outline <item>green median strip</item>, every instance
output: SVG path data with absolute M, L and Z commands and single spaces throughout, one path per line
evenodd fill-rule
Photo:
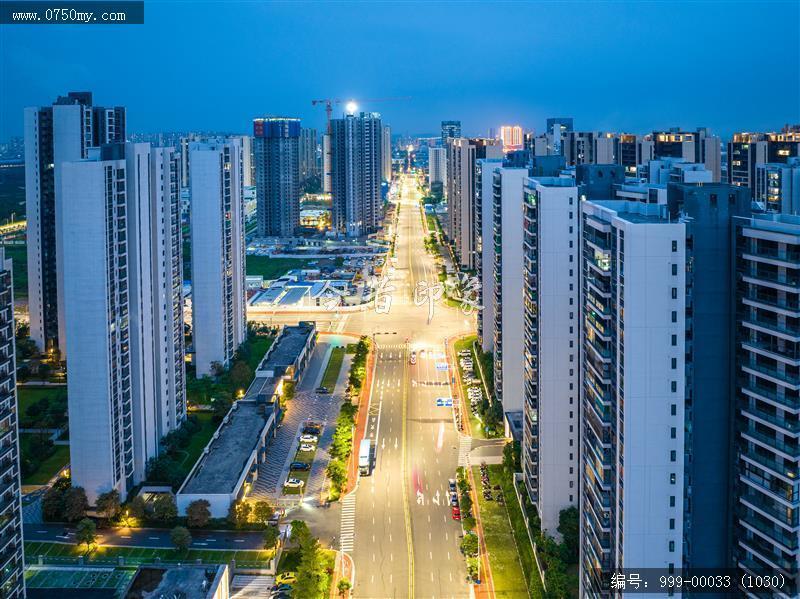
M 333 392 L 340 373 L 341 368 L 346 351 L 344 347 L 333 347 L 325 372 L 322 379 L 321 385 L 327 388 L 331 393 Z

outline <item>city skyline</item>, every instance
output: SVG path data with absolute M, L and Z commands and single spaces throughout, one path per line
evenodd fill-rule
M 324 129 L 324 111 L 311 105 L 311 99 L 409 97 L 391 102 L 364 102 L 359 109 L 381 112 L 397 134 L 435 132 L 441 119 L 461 119 L 465 135 L 483 134 L 511 121 L 541 132 L 545 118 L 553 114 L 572 114 L 578 130 L 617 130 L 637 133 L 676 126 L 687 129 L 706 125 L 724 138 L 738 130 L 775 130 L 800 120 L 800 87 L 797 78 L 782 78 L 782 92 L 770 95 L 771 111 L 760 111 L 759 91 L 769 89 L 771 72 L 797 73 L 800 68 L 800 57 L 793 42 L 793 25 L 800 17 L 800 5 L 793 2 L 753 3 L 733 3 L 721 14 L 715 2 L 580 5 L 547 3 L 487 5 L 466 4 L 457 11 L 448 3 L 426 5 L 419 10 L 407 11 L 402 3 L 373 4 L 354 21 L 345 16 L 359 4 L 315 5 L 312 11 L 290 4 L 237 3 L 232 11 L 185 11 L 177 4 L 148 2 L 144 26 L 64 27 L 4 26 L 0 85 L 6 92 L 0 102 L 0 140 L 23 133 L 19 112 L 67 89 L 91 89 L 103 103 L 123 96 L 132 116 L 127 130 L 134 132 L 212 130 L 248 133 L 253 118 L 270 114 L 298 116 L 304 125 Z M 158 49 L 145 46 L 132 53 L 97 53 L 89 64 L 73 60 L 84 46 L 124 48 L 142 38 L 169 39 L 181 18 L 188 29 L 205 30 L 213 24 L 217 35 L 231 40 L 231 50 L 251 59 L 234 62 L 230 76 L 246 83 L 229 90 L 211 84 L 216 59 L 202 52 L 189 52 L 176 79 L 175 70 L 154 68 Z M 482 31 L 488 21 L 521 23 L 514 52 L 497 62 L 488 39 L 466 45 L 450 44 L 431 24 L 447 20 L 449 30 Z M 737 55 L 737 61 L 726 61 L 723 50 L 744 26 L 750 34 L 749 52 Z M 692 52 L 686 52 L 684 36 L 675 33 L 691 21 L 704 22 L 703 35 Z M 629 84 L 639 90 L 658 89 L 642 102 L 620 91 Z M 261 21 L 276 25 L 269 36 L 254 35 L 250 25 Z M 252 75 L 263 71 L 281 86 L 270 86 Z M 438 47 L 434 61 L 420 58 L 430 44 Z M 327 25 L 333 20 L 340 34 L 326 42 Z M 674 78 L 681 85 L 662 86 L 664 78 Z M 186 90 L 204 90 L 187 101 Z M 118 78 L 119 71 L 136 73 L 136 77 Z M 277 51 L 282 61 L 269 58 Z M 359 69 L 348 67 L 359 60 Z

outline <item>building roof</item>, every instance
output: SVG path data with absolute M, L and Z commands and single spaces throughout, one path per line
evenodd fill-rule
M 281 367 L 285 368 L 292 365 L 305 347 L 310 335 L 314 334 L 315 328 L 314 323 L 300 323 L 295 326 L 285 326 L 282 331 L 280 336 L 270 348 L 258 368 L 258 370 L 276 370 Z
M 232 493 L 248 461 L 260 438 L 262 431 L 267 424 L 267 415 L 273 414 L 269 406 L 265 412 L 262 405 L 251 399 L 244 399 L 235 402 L 181 490 L 181 494 L 211 494 Z

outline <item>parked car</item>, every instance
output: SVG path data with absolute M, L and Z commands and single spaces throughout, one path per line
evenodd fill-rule
M 305 434 L 301 435 L 300 440 L 303 443 L 317 443 L 318 441 L 318 437 L 314 435 L 310 434 Z
M 325 386 L 320 386 L 314 391 L 317 393 L 322 394 L 326 394 L 330 393 L 329 389 Z
M 451 508 L 452 518 L 454 520 L 461 520 L 461 515 L 460 508 L 455 506 Z
M 450 492 L 455 492 L 457 488 L 456 485 L 456 480 L 454 479 L 449 479 L 448 483 Z
M 311 465 L 303 462 L 292 462 L 290 465 L 290 471 L 306 471 L 310 470 Z
M 310 444 L 306 443 L 301 443 L 300 448 L 299 446 L 299 451 L 304 452 L 309 452 L 314 451 L 314 446 Z
M 301 480 L 296 478 L 288 478 L 284 484 L 285 487 L 290 488 L 299 488 L 303 487 L 305 483 Z

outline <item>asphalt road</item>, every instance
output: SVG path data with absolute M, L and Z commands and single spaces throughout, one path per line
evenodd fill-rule
M 254 550 L 263 549 L 263 534 L 257 531 L 200 531 L 192 530 L 192 548 L 203 549 L 238 550 Z M 98 542 L 105 545 L 158 548 L 173 548 L 169 529 L 131 529 L 120 528 L 116 529 L 98 529 Z M 24 525 L 24 538 L 26 542 L 47 541 L 69 543 L 75 543 L 75 528 L 62 525 L 41 523 Z

